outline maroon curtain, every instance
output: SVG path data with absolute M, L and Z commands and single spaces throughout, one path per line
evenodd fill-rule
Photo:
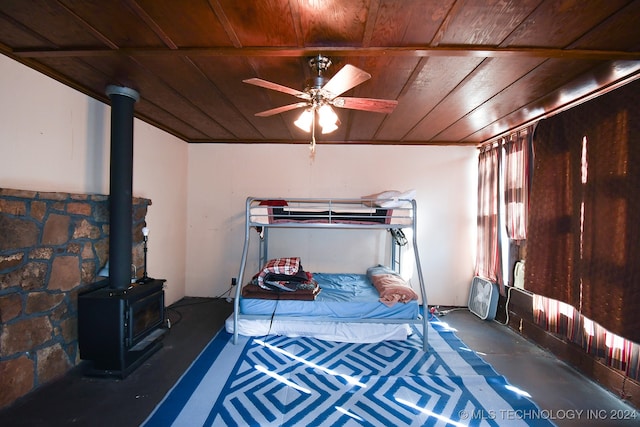
M 510 135 L 504 141 L 505 157 L 504 178 L 505 218 L 505 224 L 508 237 L 513 240 L 525 240 L 527 236 L 529 201 L 530 161 L 530 150 L 532 135 L 532 126 Z
M 585 129 L 588 158 L 588 176 L 584 194 L 585 212 L 583 244 L 584 249 L 579 271 L 582 278 L 582 313 L 588 318 L 617 334 L 640 343 L 640 88 L 640 80 L 606 95 L 575 110 L 576 117 L 589 117 Z
M 480 276 L 501 284 L 501 263 L 498 227 L 498 180 L 499 174 L 501 146 L 494 146 L 486 149 L 479 154 L 478 182 L 477 241 L 477 249 L 475 275 Z
M 580 292 L 574 285 L 574 266 L 571 261 L 575 255 L 579 240 L 579 212 L 574 205 L 574 198 L 579 189 L 575 184 L 580 182 L 580 133 L 573 132 L 564 115 L 558 115 L 538 123 L 534 137 L 535 158 L 531 191 L 525 277 L 526 289 L 538 294 L 564 302 L 577 307 L 580 301 Z
M 640 110 L 640 81 L 630 84 L 544 121 L 538 125 L 534 137 L 535 157 L 531 196 L 529 234 L 527 246 L 526 288 L 535 293 L 567 303 L 579 310 L 581 314 L 598 323 L 613 333 L 636 342 L 640 342 L 640 263 L 636 259 L 640 251 Z

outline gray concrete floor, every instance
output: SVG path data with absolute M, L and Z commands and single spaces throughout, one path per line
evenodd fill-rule
M 173 305 L 168 312 L 173 326 L 163 340 L 164 346 L 124 380 L 87 377 L 82 374 L 81 365 L 59 380 L 44 386 L 0 412 L 0 427 L 43 426 L 52 427 L 61 426 L 122 427 L 137 426 L 144 420 L 221 327 L 232 310 L 232 305 L 221 299 L 186 298 Z M 514 386 L 526 391 L 544 412 L 542 416 L 551 416 L 558 426 L 575 426 L 640 425 L 640 414 L 615 396 L 548 353 L 507 328 L 495 322 L 481 320 L 466 310 L 456 310 L 439 319 L 457 330 L 457 334 L 469 348 L 475 351 Z M 638 419 L 614 420 L 613 415 L 637 414 Z
M 529 393 L 532 399 L 540 408 L 540 416 L 550 417 L 557 426 L 640 426 L 640 412 L 627 404 L 616 396 L 555 357 L 550 353 L 524 338 L 505 326 L 493 321 L 482 320 L 466 310 L 455 310 L 438 319 L 456 330 L 456 335 L 471 349 L 475 351 L 500 374 L 506 377 L 509 383 Z

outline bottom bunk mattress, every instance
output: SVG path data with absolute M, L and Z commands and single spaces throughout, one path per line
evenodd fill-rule
M 390 307 L 380 302 L 380 294 L 365 274 L 344 274 L 314 273 L 313 278 L 318 284 L 321 290 L 313 301 L 285 299 L 277 299 L 241 298 L 239 302 L 240 313 L 244 315 L 269 315 L 300 317 L 310 317 L 319 320 L 323 318 L 340 319 L 345 321 L 360 319 L 419 319 L 419 305 L 417 300 L 413 300 L 406 303 L 396 303 Z
M 416 299 L 405 303 L 397 303 L 390 306 L 380 303 L 380 294 L 365 274 L 342 274 L 314 273 L 313 278 L 318 284 L 321 290 L 313 301 L 284 299 L 272 299 L 250 298 L 243 297 L 239 301 L 239 310 L 238 331 L 240 335 L 253 336 L 266 335 L 309 336 L 321 339 L 345 342 L 377 342 L 385 340 L 405 340 L 412 331 L 407 323 L 421 319 L 419 303 Z M 226 322 L 227 332 L 234 333 L 233 314 Z M 247 318 L 242 316 L 267 316 L 261 319 Z

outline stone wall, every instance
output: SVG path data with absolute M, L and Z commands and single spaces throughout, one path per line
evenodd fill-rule
M 77 335 L 77 295 L 95 283 L 97 275 L 108 259 L 109 213 L 108 196 L 28 191 L 0 188 L 0 408 L 7 406 L 34 389 L 62 375 L 79 363 Z M 140 278 L 144 269 L 142 234 L 148 206 L 152 203 L 149 199 L 134 198 L 132 225 L 133 238 L 132 259 Z

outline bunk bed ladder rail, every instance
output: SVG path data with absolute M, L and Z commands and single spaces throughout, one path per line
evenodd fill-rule
M 250 234 L 251 230 L 250 221 L 250 207 L 252 198 L 248 197 L 246 200 L 245 215 L 245 235 L 242 255 L 235 292 L 233 317 L 234 321 L 233 344 L 237 344 L 239 334 L 237 324 L 238 326 L 239 306 L 242 288 L 244 285 L 244 275 L 246 267 L 248 252 L 250 241 Z M 262 247 L 258 248 L 261 252 Z
M 422 271 L 422 266 L 419 255 L 417 233 L 417 204 L 414 198 L 411 201 L 413 213 L 413 220 L 411 224 L 412 232 L 413 235 L 411 237 L 418 276 L 420 290 L 422 301 L 423 312 L 422 316 L 423 336 L 423 351 L 428 352 L 428 307 L 424 277 Z
M 395 238 L 391 230 L 389 230 L 391 235 L 392 242 L 391 249 L 391 267 L 396 273 L 400 273 L 401 271 L 402 260 L 401 257 L 401 247 Z

